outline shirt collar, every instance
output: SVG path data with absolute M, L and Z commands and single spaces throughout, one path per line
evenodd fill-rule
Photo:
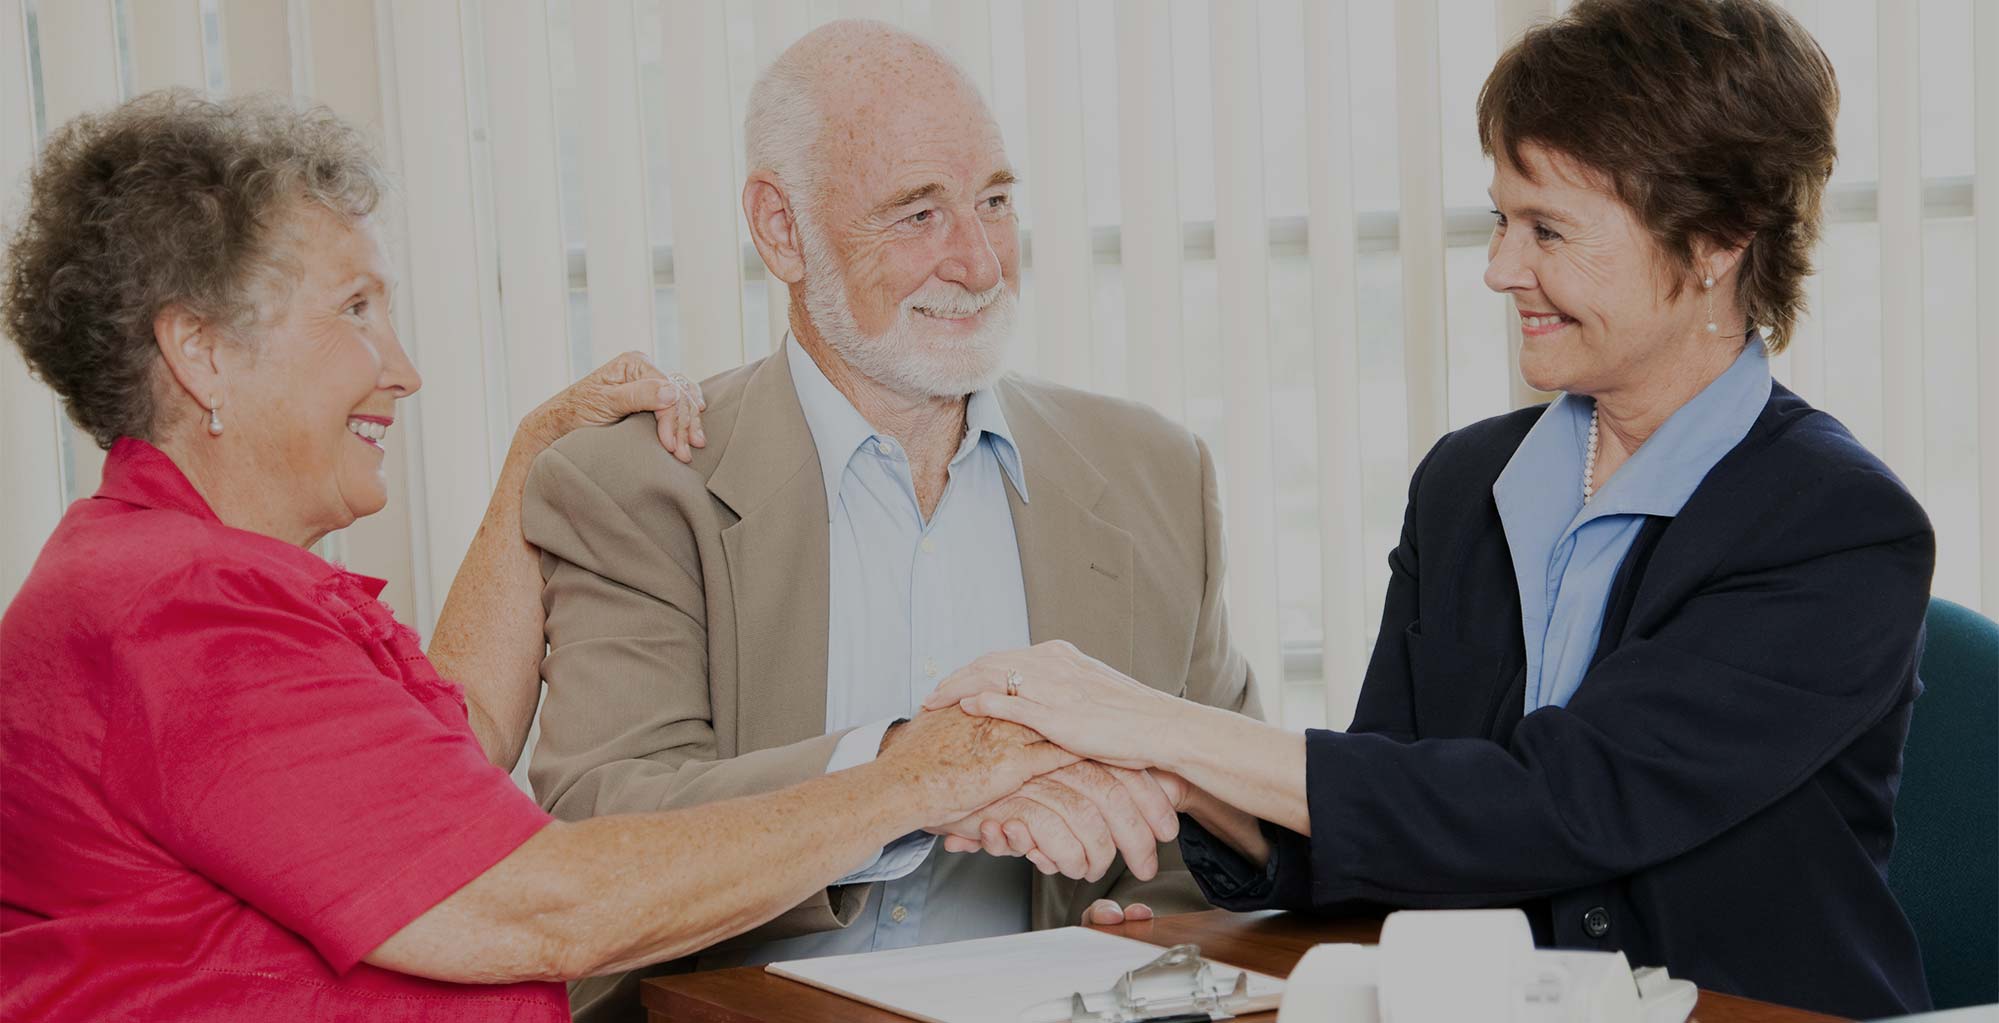
M 100 486 L 94 497 L 118 501 L 138 507 L 179 511 L 205 521 L 220 522 L 213 510 L 175 463 L 161 450 L 144 440 L 127 436 L 116 440 L 105 459 Z
M 157 447 L 143 440 L 127 436 L 117 439 L 107 455 L 96 499 L 113 500 L 140 508 L 179 512 L 224 529 L 235 529 L 222 522 L 177 464 Z M 239 531 L 242 537 L 253 538 L 252 543 L 268 545 L 288 558 L 303 558 L 321 570 L 330 571 L 361 589 L 369 599 L 377 599 L 386 586 L 386 580 L 349 571 L 345 566 L 329 563 L 304 548 L 259 533 Z
M 1593 402 L 1587 397 L 1566 393 L 1558 397 L 1531 429 L 1494 485 L 1494 494 L 1503 507 L 1534 507 L 1570 520 L 1569 530 L 1606 515 L 1676 515 L 1716 463 L 1742 440 L 1770 399 L 1771 377 L 1763 344 L 1752 339 L 1727 370 L 1671 415 L 1584 506 L 1581 501 L 1580 485 Z
M 785 351 L 798 399 L 820 459 L 830 519 L 846 469 L 857 450 L 879 435 L 790 334 L 786 334 Z M 965 437 L 951 463 L 955 468 L 988 438 L 997 460 L 1024 503 L 1028 498 L 1022 463 L 1011 431 L 997 397 L 990 387 L 973 392 L 967 401 Z

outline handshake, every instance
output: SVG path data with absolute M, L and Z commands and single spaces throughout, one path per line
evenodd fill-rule
M 1063 643 L 1047 643 L 1030 649 L 986 656 L 949 677 L 915 718 L 892 727 L 884 736 L 879 760 L 906 765 L 915 789 L 922 794 L 929 833 L 942 836 L 947 851 L 1027 858 L 1041 873 L 1095 881 L 1106 875 L 1120 853 L 1133 876 L 1148 881 L 1158 873 L 1158 844 L 1175 840 L 1190 789 L 1178 775 L 1134 762 L 1111 764 L 1063 746 L 1034 728 L 1002 719 L 999 712 L 981 706 L 980 700 L 1019 700 L 1031 686 L 1037 696 L 1060 692 L 1072 699 L 1109 685 L 1117 696 L 1173 700 L 1129 679 Z M 1105 899 L 1085 912 L 1086 923 L 1117 923 L 1128 913 Z M 1129 919 L 1147 919 L 1150 910 L 1134 905 Z

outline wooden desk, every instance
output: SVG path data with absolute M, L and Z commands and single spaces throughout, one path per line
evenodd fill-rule
M 743 968 L 650 979 L 642 985 L 642 999 L 654 1023 L 906 1023 L 903 1018 L 754 968 Z M 1304 953 L 1316 944 L 1328 942 L 1372 943 L 1378 939 L 1380 920 L 1324 921 L 1283 914 L 1235 914 L 1218 910 L 1098 929 L 1163 946 L 1185 943 L 1199 944 L 1205 957 L 1276 976 L 1287 976 Z M 1698 1023 L 1823 1023 L 1832 1017 L 1702 990 L 1693 1018 Z M 1275 1021 L 1275 1012 L 1240 1017 L 1250 1023 Z

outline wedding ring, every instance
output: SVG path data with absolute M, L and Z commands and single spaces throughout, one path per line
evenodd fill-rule
M 684 391 L 691 389 L 693 385 L 690 379 L 681 373 L 676 372 L 668 375 L 666 379 L 677 388 Z
M 1009 669 L 1006 674 L 1004 682 L 1006 694 L 1010 697 L 1019 697 L 1023 679 L 1018 671 Z

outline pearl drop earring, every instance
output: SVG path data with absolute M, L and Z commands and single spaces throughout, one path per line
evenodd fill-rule
M 1718 334 L 1718 323 L 1714 321 L 1713 309 L 1712 290 L 1716 282 L 1712 276 L 1703 278 L 1702 285 L 1706 294 L 1707 322 L 1705 326 L 1706 332 L 1710 334 Z
M 207 427 L 210 436 L 219 436 L 223 433 L 224 427 L 219 415 L 219 402 L 210 405 L 209 411 L 210 413 Z

